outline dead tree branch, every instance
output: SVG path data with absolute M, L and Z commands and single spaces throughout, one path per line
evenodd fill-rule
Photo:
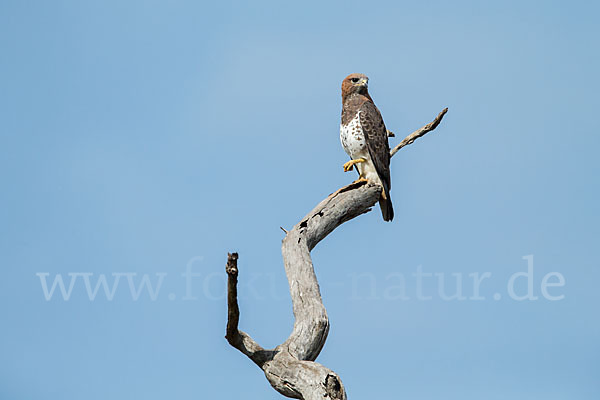
M 448 108 L 443 109 L 435 119 L 430 123 L 415 131 L 409 135 L 390 151 L 390 157 L 393 157 L 399 150 L 407 145 L 411 144 L 417 139 L 423 136 L 427 133 L 435 129 L 440 123 L 447 112 Z
M 226 268 L 228 276 L 228 317 L 226 338 L 230 344 L 248 357 L 262 369 L 273 388 L 286 397 L 308 400 L 321 400 L 326 399 L 345 400 L 347 396 L 340 377 L 333 371 L 314 361 L 321 351 L 325 343 L 329 329 L 329 320 L 321 298 L 319 286 L 311 259 L 310 252 L 316 245 L 341 224 L 369 211 L 379 199 L 381 186 L 363 181 L 348 185 L 331 194 L 320 203 L 286 234 L 282 244 L 282 253 L 292 301 L 295 320 L 292 332 L 286 341 L 272 350 L 265 350 L 248 335 L 238 329 L 239 311 L 237 300 L 238 253 L 229 253 Z M 400 149 L 437 127 L 448 109 L 444 109 L 434 121 L 411 134 L 390 152 L 392 156 Z
M 226 333 L 226 338 L 230 344 L 248 357 L 260 367 L 262 368 L 265 362 L 271 358 L 272 352 L 265 350 L 259 345 L 248 335 L 238 329 L 239 315 L 239 309 L 237 301 L 237 281 L 238 271 L 237 267 L 238 253 L 228 253 L 228 258 L 226 267 L 226 271 L 228 275 L 228 319 Z

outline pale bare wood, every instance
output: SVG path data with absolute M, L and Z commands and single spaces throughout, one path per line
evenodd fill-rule
M 440 123 L 447 112 L 449 108 L 444 108 L 432 122 L 426 125 L 415 131 L 409 135 L 390 151 L 390 157 L 393 157 L 399 150 L 407 145 L 411 144 L 417 139 L 423 136 L 427 133 L 435 129 Z

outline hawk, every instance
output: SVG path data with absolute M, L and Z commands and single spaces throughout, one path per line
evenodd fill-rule
M 351 171 L 355 165 L 360 177 L 357 181 L 365 180 L 373 182 L 383 187 L 379 202 L 384 221 L 392 221 L 394 214 L 390 194 L 391 187 L 390 172 L 390 150 L 388 140 L 388 133 L 381 115 L 368 92 L 368 77 L 362 74 L 354 74 L 347 76 L 342 83 L 342 100 L 343 104 L 340 129 L 340 139 L 345 152 L 350 156 L 351 160 L 344 164 L 344 172 Z

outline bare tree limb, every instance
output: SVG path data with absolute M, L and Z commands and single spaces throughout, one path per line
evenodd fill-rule
M 238 253 L 228 253 L 228 258 L 226 266 L 226 271 L 228 275 L 228 319 L 225 337 L 232 346 L 240 351 L 262 368 L 265 362 L 272 357 L 271 352 L 265 350 L 253 340 L 250 336 L 243 332 L 238 330 L 239 314 L 239 309 L 237 299 L 237 285 L 238 269 L 237 267 Z
M 340 377 L 333 371 L 314 361 L 324 346 L 329 330 L 329 320 L 321 298 L 319 286 L 311 259 L 310 252 L 314 247 L 338 226 L 362 214 L 369 212 L 381 195 L 381 186 L 370 182 L 360 181 L 341 188 L 322 201 L 296 225 L 286 234 L 282 244 L 282 253 L 291 296 L 295 320 L 293 330 L 287 340 L 272 350 L 265 350 L 248 335 L 238 329 L 239 313 L 237 298 L 238 254 L 229 253 L 226 268 L 228 276 L 228 319 L 226 337 L 230 344 L 254 361 L 264 372 L 267 379 L 275 390 L 287 397 L 308 400 L 346 400 L 347 396 Z M 400 149 L 438 126 L 447 111 L 447 107 L 429 124 L 411 134 L 390 152 L 391 157 Z
M 427 133 L 435 129 L 440 123 L 447 112 L 449 108 L 444 108 L 433 121 L 419 129 L 415 131 L 409 135 L 390 151 L 390 157 L 392 157 L 402 148 L 413 143 L 417 139 L 423 136 Z
M 272 350 L 265 350 L 248 335 L 238 330 L 239 312 L 237 300 L 237 253 L 229 254 L 226 269 L 228 276 L 228 320 L 226 337 L 230 344 L 254 361 L 264 372 L 271 385 L 284 396 L 308 400 L 337 399 L 346 400 L 345 390 L 340 378 L 336 373 L 314 361 L 322 349 L 328 334 L 329 322 L 321 297 L 319 287 L 309 252 L 323 239 L 338 226 L 347 221 L 370 210 L 379 198 L 382 189 L 378 185 L 361 181 L 347 186 L 333 193 L 320 203 L 295 226 L 289 231 L 283 240 L 282 251 L 292 299 L 295 322 L 293 330 L 286 341 Z

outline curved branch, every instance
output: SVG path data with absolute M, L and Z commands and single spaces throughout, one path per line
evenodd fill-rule
M 347 186 L 333 193 L 320 203 L 286 234 L 281 247 L 292 300 L 295 319 L 293 331 L 286 341 L 272 350 L 265 350 L 248 335 L 238 329 L 239 311 L 237 300 L 237 253 L 228 254 L 228 260 L 226 269 L 228 276 L 228 320 L 226 337 L 230 344 L 254 361 L 264 372 L 271 385 L 284 396 L 308 400 L 317 399 L 346 399 L 345 389 L 338 375 L 321 364 L 314 362 L 324 345 L 329 329 L 329 323 L 325 307 L 322 302 L 318 283 L 309 252 L 339 225 L 369 211 L 378 200 L 381 192 L 379 185 L 361 181 Z
M 237 283 L 238 269 L 237 267 L 238 253 L 228 253 L 228 258 L 226 266 L 226 271 L 228 275 L 228 319 L 225 337 L 232 346 L 240 351 L 262 368 L 265 362 L 272 359 L 273 352 L 264 349 L 257 343 L 246 333 L 238 330 L 239 314 L 239 309 L 237 301 Z
M 226 269 L 228 276 L 228 319 L 226 337 L 230 344 L 247 356 L 259 366 L 274 389 L 288 397 L 309 400 L 321 400 L 326 399 L 347 400 L 346 392 L 339 376 L 329 369 L 314 361 L 324 346 L 329 330 L 329 321 L 321 296 L 310 253 L 313 248 L 339 225 L 369 211 L 379 199 L 382 187 L 370 182 L 360 181 L 346 186 L 331 194 L 320 203 L 286 234 L 282 244 L 282 253 L 292 301 L 295 320 L 292 332 L 286 341 L 272 350 L 265 350 L 248 335 L 238 329 L 239 311 L 237 300 L 238 253 L 229 253 Z M 391 157 L 400 149 L 438 126 L 447 111 L 447 107 L 429 124 L 411 134 L 390 152 Z
M 328 334 L 329 324 L 325 308 L 322 303 L 318 284 L 309 252 L 323 239 L 337 227 L 343 223 L 369 211 L 378 200 L 381 192 L 380 186 L 362 181 L 345 187 L 331 195 L 319 204 L 290 231 L 283 240 L 282 248 L 283 258 L 291 294 L 295 319 L 294 329 L 290 336 L 281 346 L 285 347 L 293 356 L 301 360 L 313 361 L 319 354 Z
M 390 157 L 392 157 L 402 148 L 413 143 L 417 139 L 423 136 L 427 133 L 435 129 L 440 123 L 447 112 L 448 108 L 443 109 L 435 119 L 430 123 L 415 131 L 409 135 L 390 151 Z

